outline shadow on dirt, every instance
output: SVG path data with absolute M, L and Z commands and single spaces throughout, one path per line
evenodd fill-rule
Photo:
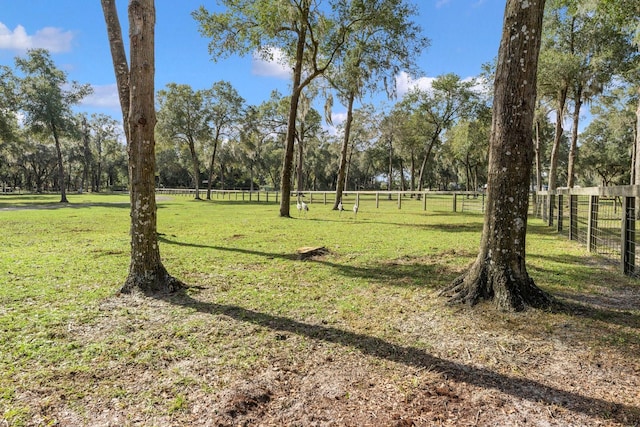
M 312 339 L 336 344 L 356 350 L 367 355 L 421 369 L 427 369 L 447 375 L 449 379 L 488 389 L 494 389 L 512 396 L 534 402 L 541 402 L 547 405 L 556 405 L 591 416 L 605 418 L 625 424 L 635 424 L 640 422 L 640 408 L 585 396 L 546 385 L 534 380 L 503 375 L 486 369 L 453 362 L 432 355 L 421 349 L 394 344 L 379 338 L 342 330 L 331 326 L 309 324 L 284 317 L 264 313 L 237 306 L 204 302 L 194 299 L 185 292 L 159 297 L 170 303 L 213 315 L 223 315 L 238 321 L 247 322 L 279 332 L 287 332 Z

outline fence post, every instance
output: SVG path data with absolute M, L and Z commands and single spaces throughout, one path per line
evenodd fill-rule
M 457 193 L 454 193 L 453 196 L 453 204 L 452 208 L 454 213 L 457 212 Z
M 623 197 L 623 210 L 621 232 L 621 264 L 622 270 L 625 275 L 633 275 L 635 270 L 635 205 L 636 197 Z
M 547 225 L 549 226 L 553 226 L 554 222 L 554 213 L 553 215 L 556 197 L 555 194 L 549 194 L 548 196 L 548 200 Z
M 426 211 L 427 207 L 427 201 L 426 203 L 427 195 L 426 191 L 424 192 L 423 193 L 423 211 Z
M 358 191 L 356 194 L 356 204 L 359 208 L 360 204 L 360 195 Z
M 598 207 L 599 197 L 594 195 L 590 195 L 589 210 L 588 225 L 587 238 L 588 250 L 591 252 L 596 251 L 597 247 L 597 237 L 598 215 Z
M 564 195 L 560 194 L 557 197 L 558 202 L 557 221 L 557 232 L 562 232 L 563 230 L 563 196 Z
M 570 195 L 569 201 L 570 219 L 569 240 L 578 240 L 578 195 Z
M 327 193 L 325 192 L 323 193 L 324 197 L 324 205 L 328 204 L 327 203 Z
M 379 192 L 376 192 L 376 208 L 379 208 Z
M 398 192 L 398 209 L 401 209 L 402 203 L 401 198 L 401 194 L 402 193 Z

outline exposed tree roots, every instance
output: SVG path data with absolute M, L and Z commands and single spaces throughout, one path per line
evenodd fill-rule
M 462 303 L 472 306 L 477 304 L 482 300 L 492 301 L 498 309 L 508 311 L 522 311 L 528 307 L 541 308 L 548 308 L 552 301 L 551 296 L 536 286 L 534 282 L 525 271 L 515 272 L 507 266 L 502 266 L 485 262 L 477 262 L 464 274 L 455 279 L 449 286 L 440 292 L 440 296 L 445 296 L 449 298 L 448 304 L 457 304 Z
M 167 294 L 174 293 L 186 287 L 184 283 L 169 274 L 161 264 L 155 271 L 147 271 L 139 273 L 130 271 L 128 276 L 123 286 L 120 290 L 120 293 L 128 294 L 137 291 L 149 295 Z

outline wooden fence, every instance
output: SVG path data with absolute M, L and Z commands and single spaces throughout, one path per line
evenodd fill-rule
M 485 194 L 481 192 L 447 191 L 345 191 L 342 196 L 344 205 L 356 203 L 361 207 L 363 203 L 369 206 L 375 203 L 375 208 L 379 208 L 382 203 L 394 202 L 398 209 L 402 209 L 404 204 L 419 201 L 422 211 L 433 210 L 456 212 L 484 212 Z M 253 191 L 239 189 L 235 190 L 212 190 L 211 199 L 253 202 L 279 203 L 280 193 L 275 191 L 255 190 Z M 307 203 L 321 203 L 325 205 L 335 203 L 335 191 L 303 191 L 301 197 Z M 195 197 L 195 189 L 177 189 L 161 188 L 156 190 L 157 194 L 178 195 Z M 298 192 L 292 192 L 291 197 L 292 204 L 296 203 Z M 200 190 L 200 198 L 206 197 L 206 190 Z
M 555 227 L 557 231 L 572 240 L 576 240 L 586 245 L 589 251 L 600 254 L 619 263 L 621 271 L 628 276 L 640 277 L 640 271 L 637 267 L 639 260 L 636 253 L 636 226 L 637 220 L 636 204 L 640 194 L 640 186 L 614 186 L 610 187 L 575 188 L 560 188 L 553 192 L 542 191 L 534 195 L 530 208 L 534 216 L 541 218 L 550 226 Z

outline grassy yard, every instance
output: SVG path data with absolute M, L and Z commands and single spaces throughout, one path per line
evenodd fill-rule
M 529 224 L 527 269 L 538 285 L 557 298 L 553 309 L 514 314 L 497 312 L 489 305 L 473 307 L 448 306 L 438 293 L 470 264 L 477 253 L 483 216 L 450 212 L 445 202 L 440 209 L 423 211 L 422 202 L 405 198 L 400 211 L 395 201 L 361 200 L 357 217 L 350 211 L 339 213 L 315 199 L 305 216 L 292 207 L 292 219 L 279 218 L 277 204 L 231 200 L 196 201 L 182 196 L 159 196 L 158 227 L 162 258 L 170 273 L 191 286 L 185 292 L 156 299 L 116 293 L 126 277 L 129 259 L 129 218 L 128 195 L 70 195 L 70 205 L 60 205 L 58 196 L 0 196 L 0 426 L 60 425 L 64 426 L 347 425 L 357 426 L 504 425 L 640 425 L 640 284 L 535 220 Z M 325 246 L 327 254 L 300 261 L 296 250 L 308 246 Z

